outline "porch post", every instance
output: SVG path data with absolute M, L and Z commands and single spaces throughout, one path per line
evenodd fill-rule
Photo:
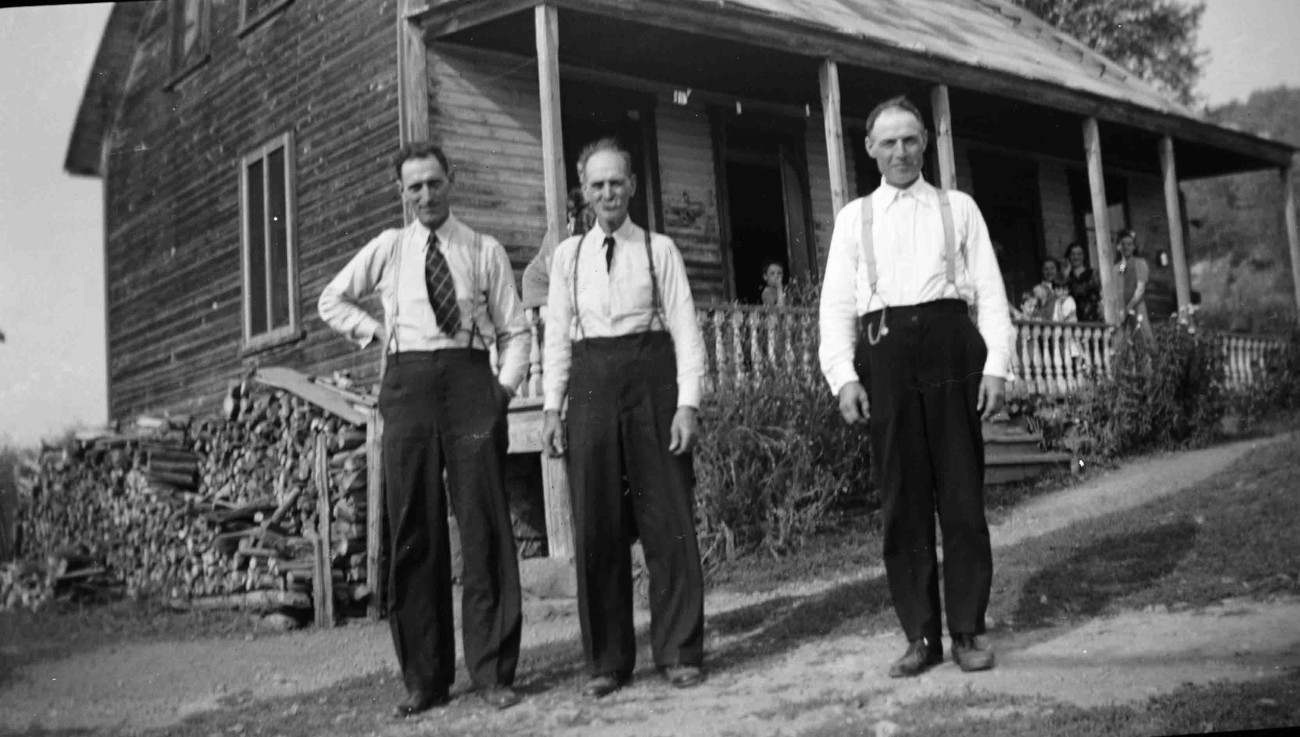
M 428 141 L 430 134 L 428 107 L 428 79 L 426 49 L 420 25 L 407 17 L 413 13 L 414 0 L 401 0 L 397 19 L 398 69 L 399 145 L 405 145 L 414 141 Z
M 830 176 L 832 211 L 837 214 L 848 203 L 848 181 L 843 139 L 839 81 L 837 63 L 830 59 L 824 59 L 821 65 L 819 77 Z
M 535 7 L 535 34 L 538 65 L 544 186 L 547 216 L 547 235 L 557 243 L 564 239 L 566 232 L 566 209 L 567 193 L 562 136 L 558 50 L 558 14 L 556 6 L 543 4 Z
M 535 8 L 535 37 L 538 65 L 544 187 L 547 216 L 547 238 L 558 244 L 566 235 L 566 209 L 567 193 L 562 136 L 558 50 L 558 15 L 556 6 L 542 4 Z M 571 560 L 574 556 L 571 500 L 565 460 L 542 453 L 543 489 L 549 558 Z
M 1300 311 L 1300 232 L 1298 232 L 1296 199 L 1293 181 L 1294 163 L 1280 169 L 1282 180 L 1283 203 L 1285 224 L 1289 247 L 1296 300 L 1298 313 Z
M 936 135 L 936 149 L 939 165 L 939 179 L 941 188 L 947 190 L 957 189 L 957 182 L 951 120 L 951 112 L 947 85 L 940 84 L 931 88 L 931 104 L 933 112 Z
M 1104 321 L 1110 324 L 1117 324 L 1122 318 L 1119 302 L 1122 297 L 1114 272 L 1114 263 L 1110 240 L 1110 228 L 1097 118 L 1089 117 L 1083 121 L 1084 142 L 1093 214 L 1094 230 L 1097 248 L 1097 269 L 1101 284 Z
M 1164 194 L 1175 282 L 1177 304 L 1180 315 L 1185 315 L 1191 304 L 1190 283 L 1185 247 L 1176 171 L 1176 165 L 1173 140 L 1171 136 L 1165 135 L 1160 141 L 1159 152 L 1164 182 Z

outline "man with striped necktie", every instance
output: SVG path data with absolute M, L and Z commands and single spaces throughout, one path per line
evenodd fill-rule
M 446 703 L 456 668 L 447 508 L 448 500 L 458 522 L 464 559 L 462 607 L 465 660 L 472 681 L 488 704 L 501 709 L 520 701 L 512 687 L 520 648 L 521 604 L 519 572 L 503 474 L 507 445 L 506 407 L 526 372 L 530 338 L 508 258 L 499 242 L 468 227 L 450 212 L 449 198 L 455 176 L 442 149 L 426 142 L 404 146 L 393 161 L 403 199 L 417 217 L 403 229 L 389 229 L 368 243 L 326 287 L 319 300 L 320 315 L 332 328 L 365 346 L 378 339 L 388 357 L 378 404 L 385 422 L 383 442 L 390 552 L 387 599 L 390 625 L 408 696 L 397 708 L 397 716 L 406 717 Z M 385 313 L 382 324 L 360 307 L 360 300 L 377 291 Z M 501 364 L 495 377 L 489 362 L 489 345 L 497 345 Z

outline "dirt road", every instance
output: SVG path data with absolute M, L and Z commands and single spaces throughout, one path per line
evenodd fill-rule
M 577 672 L 541 683 L 529 680 L 530 653 L 579 647 L 577 619 L 571 601 L 531 601 L 526 605 L 521 687 L 530 693 L 521 706 L 492 713 L 471 697 L 459 696 L 450 707 L 404 723 L 375 718 L 367 733 L 386 737 L 411 734 L 684 735 L 791 735 L 845 719 L 847 712 L 878 722 L 877 733 L 890 733 L 890 715 L 917 698 L 972 688 L 997 693 L 1036 695 L 1084 705 L 1129 701 L 1172 690 L 1185 683 L 1260 678 L 1300 664 L 1300 600 L 1232 601 L 1193 611 L 1148 610 L 1095 619 L 1077 627 L 1033 636 L 990 630 L 1000 659 L 994 672 L 968 676 L 948 662 L 919 679 L 890 680 L 883 671 L 902 648 L 899 635 L 870 636 L 820 627 L 815 615 L 826 601 L 882 596 L 881 570 L 868 570 L 854 577 L 797 583 L 764 593 L 714 592 L 708 598 L 710 677 L 704 687 L 684 692 L 671 691 L 648 667 L 640 667 L 631 686 L 595 705 L 576 694 Z M 0 730 L 79 728 L 128 732 L 174 724 L 193 713 L 215 708 L 233 695 L 254 698 L 313 694 L 340 680 L 368 673 L 387 679 L 396 698 L 393 657 L 386 625 L 359 623 L 336 629 L 242 639 L 118 646 L 27 667 L 0 694 Z M 1271 438 L 1142 459 L 1076 487 L 1023 504 L 992 530 L 995 550 L 1087 518 L 1133 508 L 1202 481 Z M 809 634 L 776 658 L 762 652 L 762 633 L 775 617 L 799 621 Z M 639 662 L 650 661 L 647 647 Z

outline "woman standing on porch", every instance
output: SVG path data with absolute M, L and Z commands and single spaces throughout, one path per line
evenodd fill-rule
M 1084 322 L 1101 322 L 1103 318 L 1100 309 L 1100 285 L 1097 275 L 1088 264 L 1086 248 L 1078 242 L 1071 242 L 1064 252 L 1066 263 L 1064 282 L 1076 306 L 1078 320 Z
M 1127 331 L 1140 330 L 1147 339 L 1153 338 L 1148 312 L 1144 297 L 1149 278 L 1149 266 L 1145 259 L 1137 255 L 1136 233 L 1130 227 L 1120 231 L 1118 241 L 1119 249 L 1116 272 L 1123 285 L 1124 312 L 1123 325 Z

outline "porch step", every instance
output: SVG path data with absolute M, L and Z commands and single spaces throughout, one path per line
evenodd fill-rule
M 1040 446 L 1042 434 L 1031 433 L 1018 423 L 1008 422 L 990 422 L 983 425 L 985 444 L 985 486 L 991 486 L 1013 483 L 1034 478 L 1051 469 L 1068 468 L 1072 460 L 1070 453 L 1043 451 Z

